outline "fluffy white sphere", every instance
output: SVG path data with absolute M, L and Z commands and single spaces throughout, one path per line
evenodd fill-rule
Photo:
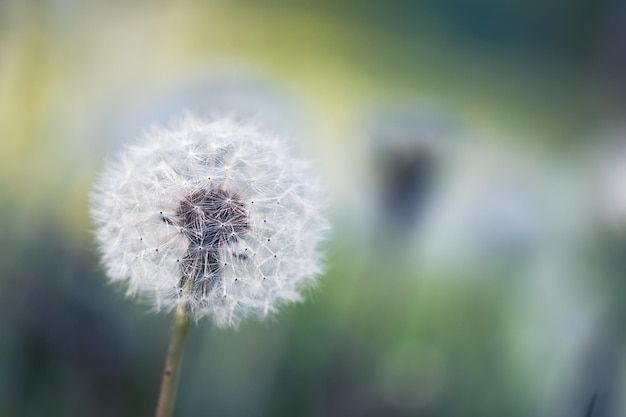
M 115 162 L 109 164 L 97 182 L 92 197 L 91 212 L 104 265 L 111 281 L 126 283 L 129 294 L 148 300 L 159 309 L 173 309 L 183 304 L 194 319 L 209 315 L 218 326 L 236 326 L 247 317 L 264 318 L 282 304 L 301 300 L 301 294 L 324 269 L 318 246 L 330 226 L 321 214 L 322 194 L 317 181 L 304 162 L 292 157 L 283 141 L 259 131 L 255 127 L 226 120 L 204 121 L 188 116 L 169 129 L 155 129 L 136 145 L 126 147 Z

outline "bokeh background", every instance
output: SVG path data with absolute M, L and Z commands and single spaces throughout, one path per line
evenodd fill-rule
M 203 322 L 192 330 L 186 351 L 176 413 L 182 416 L 626 416 L 626 77 L 626 5 L 619 0 L 401 1 L 213 1 L 5 1 L 0 2 L 0 416 L 140 416 L 153 414 L 172 319 L 124 297 L 122 289 L 107 285 L 95 248 L 88 211 L 89 189 L 105 159 L 152 124 L 163 124 L 184 110 L 207 115 L 234 114 L 294 139 L 301 151 L 316 161 L 329 191 L 334 235 L 326 246 L 329 270 L 304 304 L 290 307 L 268 323 L 247 323 L 238 330 L 218 330 Z

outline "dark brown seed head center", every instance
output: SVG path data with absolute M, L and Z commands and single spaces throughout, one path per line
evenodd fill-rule
M 176 214 L 176 222 L 182 232 L 190 241 L 192 245 L 204 248 L 208 250 L 215 250 L 224 245 L 237 242 L 247 231 L 249 227 L 248 213 L 241 199 L 237 194 L 231 193 L 223 188 L 213 187 L 208 189 L 200 189 L 193 192 L 182 200 Z

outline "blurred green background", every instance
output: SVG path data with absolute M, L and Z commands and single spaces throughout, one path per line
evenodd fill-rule
M 87 208 L 90 186 L 106 158 L 153 123 L 162 124 L 183 111 L 253 117 L 269 129 L 299 139 L 298 145 L 318 163 L 332 199 L 333 239 L 326 246 L 329 270 L 304 304 L 290 307 L 268 323 L 247 323 L 237 331 L 217 330 L 202 322 L 190 332 L 176 412 L 179 416 L 584 416 L 595 396 L 593 416 L 626 416 L 626 284 L 623 279 L 626 262 L 626 8 L 620 0 L 527 1 L 285 1 L 147 2 L 8 1 L 0 2 L 0 416 L 93 416 L 152 415 L 172 319 L 124 297 L 122 289 L 108 285 L 99 264 Z

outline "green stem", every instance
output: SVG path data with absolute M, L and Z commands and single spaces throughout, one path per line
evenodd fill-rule
M 177 386 L 184 346 L 190 323 L 185 306 L 179 306 L 176 312 L 171 338 L 166 360 L 156 414 L 156 417 L 172 417 L 175 402 Z

